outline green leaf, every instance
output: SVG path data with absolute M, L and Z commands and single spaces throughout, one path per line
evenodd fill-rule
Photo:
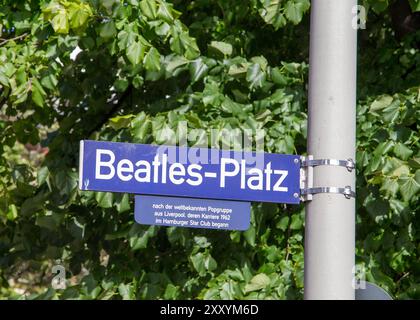
M 8 210 L 7 215 L 7 219 L 11 221 L 14 221 L 18 216 L 18 211 L 16 205 L 12 204 L 10 204 Z
M 52 90 L 54 90 L 58 83 L 58 81 L 55 75 L 51 73 L 46 74 L 41 80 L 41 84 L 46 88 Z
M 76 189 L 78 183 L 77 182 L 78 176 L 76 172 L 66 171 L 60 171 L 55 175 L 54 180 L 56 186 L 60 193 L 60 194 L 65 195 L 69 195 L 72 191 Z
M 399 158 L 403 160 L 407 160 L 413 153 L 413 151 L 403 144 L 401 143 L 396 143 L 393 150 L 395 155 L 399 157 Z
M 397 179 L 385 178 L 380 189 L 380 190 L 385 192 L 388 195 L 392 197 L 394 197 L 398 191 L 399 189 L 399 185 Z
M 247 242 L 251 247 L 255 247 L 255 241 L 256 233 L 255 228 L 251 223 L 251 226 L 244 232 L 243 233 L 244 237 Z
M 174 284 L 168 284 L 165 290 L 163 298 L 167 300 L 173 300 L 177 298 L 178 294 L 178 287 L 173 285 Z
M 412 177 L 404 177 L 399 180 L 400 187 L 400 191 L 402 195 L 404 200 L 408 202 L 417 194 L 420 189 L 420 184 Z
M 206 248 L 210 246 L 211 246 L 211 244 L 206 237 L 200 236 L 195 236 L 194 239 L 194 241 L 198 247 L 202 248 Z
M 130 125 L 131 121 L 135 116 L 133 115 L 125 115 L 121 116 L 117 116 L 109 119 L 109 125 L 115 130 L 119 130 L 119 129 L 128 127 Z
M 209 254 L 207 254 L 205 259 L 204 261 L 204 265 L 206 269 L 210 272 L 215 270 L 217 267 L 217 263 L 215 259 Z
M 283 14 L 283 10 L 282 6 L 283 2 L 282 0 L 270 0 L 268 1 L 264 1 L 264 5 L 263 9 L 259 10 L 259 13 L 266 23 L 273 25 L 273 26 L 276 30 L 286 25 L 286 20 Z
M 56 231 L 59 225 L 60 220 L 59 219 L 56 215 L 52 214 L 51 215 L 39 216 L 36 219 L 35 224 L 40 227 L 45 228 L 51 231 Z
M 90 7 L 87 3 L 71 3 L 69 7 L 69 15 L 70 27 L 73 29 L 83 29 L 87 24 L 88 19 L 93 15 L 92 11 Z
M 131 300 L 135 297 L 133 288 L 131 284 L 127 284 L 121 283 L 118 287 L 118 291 L 121 296 L 123 299 L 124 300 Z
M 394 288 L 395 284 L 392 278 L 386 275 L 380 268 L 375 267 L 369 272 L 367 272 L 367 281 L 373 282 L 374 283 L 378 285 L 388 292 L 392 292 L 393 288 Z
M 250 89 L 254 89 L 257 88 L 262 87 L 265 81 L 266 76 L 264 72 L 261 69 L 260 65 L 258 64 L 254 64 L 249 67 L 247 72 L 246 79 L 250 84 Z
M 17 70 L 16 75 L 16 79 L 18 83 L 18 84 L 23 85 L 26 87 L 28 81 L 28 77 L 26 71 L 26 69 L 24 65 L 23 65 Z
M 66 34 L 69 32 L 69 24 L 67 12 L 65 9 L 60 9 L 56 15 L 52 18 L 51 23 L 53 28 L 55 32 L 59 33 Z
M 260 273 L 260 274 L 255 275 L 247 285 L 246 285 L 244 290 L 245 292 L 246 293 L 263 289 L 270 285 L 271 281 L 269 277 L 265 274 L 264 273 Z
M 380 143 L 380 144 L 376 147 L 373 153 L 376 156 L 383 156 L 389 152 L 392 148 L 394 146 L 394 142 L 390 140 Z
M 119 50 L 124 50 L 130 46 L 135 43 L 136 39 L 136 35 L 131 29 L 129 30 L 123 30 L 118 33 L 118 47 L 121 49 Z
M 40 192 L 39 193 L 32 197 L 27 198 L 23 203 L 21 206 L 20 210 L 20 214 L 27 217 L 32 216 L 37 212 L 44 208 L 45 204 L 46 197 L 46 193 Z M 56 215 L 53 216 L 56 217 Z
M 95 199 L 100 207 L 103 208 L 111 208 L 113 204 L 113 193 L 109 192 L 96 192 Z
M 370 3 L 374 11 L 378 14 L 384 11 L 388 8 L 388 0 L 371 0 L 371 3 Z
M 128 59 L 133 65 L 137 65 L 144 60 L 143 59 L 145 53 L 146 47 L 140 42 L 135 42 L 133 43 L 127 47 L 126 54 Z
M 29 88 L 26 83 L 25 83 L 16 88 L 18 89 L 16 89 L 13 93 L 13 96 L 15 96 L 15 100 L 13 102 L 14 105 L 17 105 L 27 100 L 28 92 Z
M 165 124 L 163 126 L 157 130 L 153 130 L 153 134 L 155 139 L 156 144 L 168 144 L 172 145 L 177 142 L 176 141 L 175 133 L 169 125 Z
M 284 218 L 283 216 L 277 224 L 276 223 L 276 228 L 277 228 L 283 231 L 286 231 L 288 227 L 289 223 L 289 218 L 288 216 L 284 216 Z
M 189 68 L 190 73 L 191 77 L 191 80 L 193 83 L 199 81 L 197 80 L 201 80 L 207 73 L 209 68 L 208 67 L 203 61 L 202 58 L 198 58 L 190 63 Z
M 41 92 L 37 86 L 33 86 L 32 89 L 32 93 L 31 97 L 33 102 L 38 106 L 42 108 L 44 105 L 44 98 Z
M 150 71 L 159 71 L 160 69 L 161 64 L 160 63 L 160 55 L 157 49 L 153 47 L 148 51 L 144 59 L 145 68 Z
M 125 193 L 121 196 L 122 195 L 117 196 L 117 198 L 115 202 L 118 213 L 122 213 L 130 210 L 131 209 L 129 199 L 129 195 Z
M 157 16 L 160 20 L 161 19 L 170 24 L 172 24 L 174 18 L 172 12 L 173 14 L 173 11 L 172 4 L 167 3 L 164 1 L 159 1 L 159 6 L 157 14 Z
M 302 228 L 303 222 L 302 218 L 301 217 L 300 213 L 297 213 L 292 215 L 292 220 L 290 225 L 290 229 L 295 230 L 300 230 Z
M 381 110 L 385 108 L 391 104 L 393 100 L 394 99 L 390 96 L 388 95 L 384 95 L 379 98 L 378 98 L 372 103 L 370 107 L 370 111 L 373 112 Z
M 222 102 L 221 106 L 221 110 L 227 113 L 230 113 L 236 116 L 245 116 L 244 112 L 244 108 L 243 105 L 237 103 L 231 100 L 230 98 L 226 97 L 226 99 Z
M 0 84 L 6 87 L 9 87 L 10 86 L 9 83 L 8 77 L 3 73 L 2 73 L 0 69 Z
M 140 236 L 134 236 L 130 237 L 129 244 L 130 242 L 130 246 L 132 249 L 134 251 L 147 248 L 148 241 L 149 239 L 149 235 L 145 232 Z
M 281 86 L 287 85 L 290 80 L 281 72 L 279 68 L 276 67 L 276 68 L 271 69 L 271 78 L 273 82 L 279 85 L 283 85 Z
M 148 242 L 150 238 L 156 235 L 156 227 L 154 226 L 145 227 L 145 226 L 137 224 L 133 224 L 129 232 L 129 243 L 132 251 L 134 251 L 147 248 Z
M 285 8 L 285 14 L 288 20 L 289 20 L 294 24 L 298 24 L 302 19 L 303 13 L 308 10 L 310 5 L 308 0 L 290 0 L 286 3 Z
M 235 77 L 239 78 L 245 76 L 246 76 L 247 71 L 250 64 L 248 63 L 243 63 L 239 64 L 235 64 L 230 66 L 228 72 L 229 75 Z
M 47 179 L 49 175 L 49 171 L 48 167 L 44 166 L 46 167 L 41 167 L 38 171 L 37 176 L 37 180 L 38 186 L 41 186 Z
M 153 0 L 142 0 L 139 5 L 142 13 L 148 18 L 148 19 L 153 20 L 156 18 L 157 14 L 157 9 L 156 2 Z
M 420 11 L 420 0 L 409 0 L 410 5 L 413 12 L 417 12 Z
M 204 276 L 206 273 L 206 269 L 204 263 L 205 257 L 203 253 L 200 252 L 194 255 L 190 258 L 194 268 L 199 274 L 200 276 Z
M 184 55 L 187 59 L 191 60 L 196 58 L 200 55 L 200 51 L 196 43 L 195 39 L 189 36 L 188 33 L 184 32 L 179 34 L 175 34 L 171 39 L 170 44 L 171 49 L 175 52 L 181 55 Z
M 216 41 L 211 41 L 211 43 L 209 45 L 209 50 L 214 52 L 222 57 L 226 57 L 231 55 L 233 50 L 232 45 L 228 43 L 224 42 Z
M 384 158 L 386 159 L 385 163 L 380 170 L 384 173 L 382 174 L 388 175 L 392 177 L 397 177 L 409 175 L 410 169 L 406 164 L 406 163 L 396 158 Z
M 117 30 L 116 31 L 114 20 L 113 22 L 112 20 L 105 23 L 100 26 L 100 31 L 99 33 L 100 37 L 107 39 L 115 37 Z
M 420 157 L 414 157 L 410 159 L 409 158 L 408 162 L 410 166 L 414 169 L 420 169 Z
M 398 118 L 400 111 L 400 102 L 397 98 L 397 100 L 394 100 L 390 105 L 383 109 L 383 118 L 385 122 L 389 123 L 393 122 Z
M 157 35 L 162 37 L 166 37 L 170 32 L 171 28 L 169 24 L 161 20 L 159 21 L 155 21 L 153 22 L 154 30 Z
M 282 64 L 285 70 L 289 73 L 294 75 L 298 75 L 300 74 L 301 64 L 297 63 L 285 63 L 283 62 Z
M 196 254 L 191 256 L 190 258 L 194 268 L 199 274 L 200 276 L 204 276 L 207 272 L 207 271 L 211 272 L 217 268 L 217 263 L 211 255 L 207 252 L 203 253 L 200 252 Z
M 125 92 L 128 87 L 129 83 L 127 79 L 116 79 L 113 85 L 114 85 L 116 91 L 121 92 Z
M 181 56 L 172 56 L 172 57 L 167 64 L 165 70 L 166 68 L 166 72 L 170 75 L 173 76 L 177 75 L 175 74 L 184 68 L 183 67 L 187 65 L 188 61 L 188 60 Z
M 137 89 L 138 89 L 143 85 L 144 81 L 143 77 L 138 74 L 135 76 L 134 77 L 132 81 L 133 86 Z
M 151 121 L 147 118 L 146 113 L 142 112 L 136 116 L 134 120 L 132 120 L 131 125 L 131 133 L 133 137 L 133 142 L 143 143 L 145 142 L 147 135 L 151 133 L 152 125 Z

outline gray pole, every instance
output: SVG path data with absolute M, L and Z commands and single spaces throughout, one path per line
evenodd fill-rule
M 308 128 L 308 153 L 315 159 L 355 159 L 355 127 L 357 30 L 352 27 L 352 19 L 356 16 L 352 12 L 352 8 L 357 5 L 357 0 L 311 0 L 309 95 Z M 305 251 L 305 299 L 355 299 L 355 291 L 352 284 L 355 259 L 355 198 L 347 199 L 341 194 L 322 193 L 313 195 L 313 200 L 308 202 L 306 208 Z M 318 166 L 313 168 L 313 187 L 342 187 L 349 186 L 355 191 L 355 170 L 349 172 L 345 167 L 331 166 Z

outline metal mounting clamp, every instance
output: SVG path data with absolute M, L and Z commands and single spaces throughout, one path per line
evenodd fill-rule
M 350 186 L 345 186 L 344 188 L 336 187 L 316 187 L 305 189 L 301 189 L 301 195 L 306 196 L 306 195 L 310 195 L 322 193 L 333 193 L 342 194 L 348 199 L 352 198 L 351 197 L 355 198 L 357 194 L 353 191 L 352 191 Z
M 306 160 L 306 159 L 301 161 L 301 166 L 304 167 L 312 167 L 316 166 L 325 165 L 339 166 L 346 167 L 349 172 L 351 172 L 354 168 L 355 170 L 355 162 L 350 158 L 346 160 L 328 159 L 310 159 Z
M 352 190 L 350 186 L 340 187 L 313 187 L 313 171 L 315 166 L 326 165 L 341 166 L 346 168 L 350 173 L 355 167 L 355 162 L 351 159 L 346 160 L 326 159 L 313 159 L 312 155 L 305 156 L 307 157 L 302 156 L 301 159 L 300 184 L 300 192 L 302 201 L 311 201 L 314 194 L 325 193 L 329 193 L 342 194 L 348 199 L 356 197 L 356 193 Z

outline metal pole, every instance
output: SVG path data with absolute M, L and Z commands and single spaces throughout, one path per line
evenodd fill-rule
M 308 126 L 308 154 L 313 155 L 313 159 L 355 159 L 355 123 L 357 30 L 352 27 L 352 8 L 357 5 L 357 0 L 311 0 L 309 95 Z M 341 194 L 323 193 L 313 195 L 313 200 L 308 202 L 306 208 L 305 243 L 305 299 L 355 299 L 355 292 L 352 284 L 355 259 L 355 198 L 348 199 Z M 349 186 L 355 191 L 355 169 L 351 173 L 344 167 L 324 165 L 313 168 L 313 187 L 342 187 Z

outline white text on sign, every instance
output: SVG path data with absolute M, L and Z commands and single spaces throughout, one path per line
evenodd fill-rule
M 283 192 L 288 192 L 288 187 L 282 185 L 288 174 L 288 170 L 277 170 L 272 168 L 271 162 L 268 162 L 263 169 L 257 168 L 247 168 L 245 160 L 239 160 L 228 158 L 221 158 L 219 172 L 205 172 L 200 164 L 190 164 L 186 165 L 177 162 L 169 164 L 167 155 L 155 156 L 152 162 L 145 160 L 138 160 L 136 163 L 128 159 L 122 159 L 116 162 L 116 157 L 112 150 L 102 149 L 96 149 L 95 178 L 99 180 L 110 180 L 116 177 L 123 182 L 135 180 L 140 183 L 159 183 L 163 184 L 170 183 L 177 185 L 187 184 L 191 186 L 200 186 L 205 178 L 214 179 L 219 179 L 218 183 L 221 188 L 225 188 L 229 186 L 229 179 L 240 176 L 240 189 L 261 190 Z

